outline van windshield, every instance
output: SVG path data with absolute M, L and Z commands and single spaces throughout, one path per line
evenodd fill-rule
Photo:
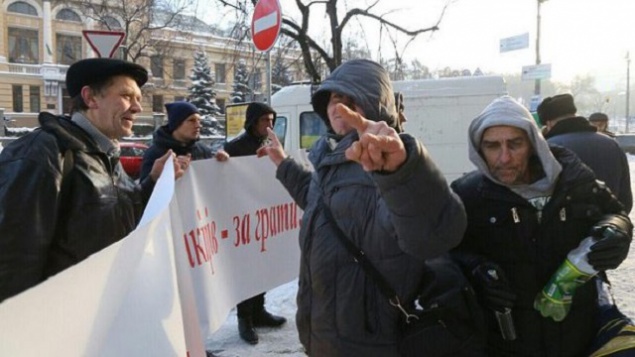
M 308 112 L 304 112 L 300 114 L 300 147 L 303 149 L 307 149 L 311 147 L 316 140 L 327 132 L 327 128 L 323 120 L 317 113 L 312 111 Z
M 288 120 L 286 116 L 283 116 L 277 115 L 273 129 L 278 139 L 283 147 L 284 147 L 285 141 L 287 124 L 287 120 Z

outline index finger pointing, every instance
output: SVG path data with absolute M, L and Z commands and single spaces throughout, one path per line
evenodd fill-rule
M 267 136 L 270 141 L 276 145 L 281 146 L 281 144 L 275 133 L 275 131 L 270 128 L 267 128 Z
M 341 119 L 351 127 L 362 133 L 366 131 L 370 122 L 370 121 L 366 119 L 360 114 L 352 110 L 344 104 L 341 103 L 337 104 L 335 109 L 337 115 L 339 115 Z

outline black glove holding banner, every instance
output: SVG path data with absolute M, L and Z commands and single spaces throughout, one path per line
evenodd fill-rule
M 598 240 L 595 244 L 590 247 L 590 251 L 587 255 L 588 262 L 595 270 L 602 271 L 617 268 L 627 257 L 632 239 L 632 223 L 625 217 L 616 215 L 604 216 L 599 222 L 597 222 L 591 230 L 590 234 Z

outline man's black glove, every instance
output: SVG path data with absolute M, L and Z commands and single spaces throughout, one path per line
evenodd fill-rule
M 503 311 L 507 308 L 512 308 L 516 299 L 516 295 L 511 289 L 504 273 L 498 265 L 492 262 L 485 261 L 475 266 L 471 272 L 471 278 L 474 288 L 482 303 L 487 308 L 498 311 Z
M 588 262 L 595 270 L 602 271 L 617 268 L 627 257 L 632 239 L 632 226 L 629 220 L 622 216 L 606 216 L 591 229 L 591 235 L 599 240 L 595 244 L 590 247 L 590 251 L 587 255 Z

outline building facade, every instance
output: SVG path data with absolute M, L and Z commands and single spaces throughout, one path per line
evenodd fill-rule
M 27 0 L 2 0 L 0 8 L 0 110 L 4 109 L 4 116 L 13 120 L 20 119 L 22 126 L 35 126 L 38 111 L 48 111 L 55 114 L 69 113 L 70 101 L 65 84 L 65 75 L 69 65 L 78 60 L 98 56 L 83 35 L 83 30 L 122 31 L 124 27 L 130 29 L 130 22 L 113 11 L 99 17 L 87 15 L 85 4 L 94 0 L 73 1 Z M 190 76 L 194 63 L 194 52 L 205 51 L 215 82 L 216 102 L 222 110 L 230 101 L 235 64 L 240 58 L 249 63 L 251 69 L 250 84 L 254 95 L 261 95 L 266 79 L 263 75 L 266 71 L 262 54 L 255 52 L 250 43 L 242 44 L 221 35 L 210 26 L 200 20 L 190 16 L 179 15 L 179 21 L 172 22 L 176 26 L 159 26 L 143 35 L 147 37 L 142 45 L 137 45 L 138 52 L 131 58 L 132 48 L 121 47 L 114 56 L 131 60 L 146 67 L 150 73 L 149 82 L 143 88 L 143 117 L 150 117 L 154 114 L 164 112 L 164 103 L 187 98 L 191 84 Z M 300 72 L 297 68 L 291 72 L 296 76 Z

